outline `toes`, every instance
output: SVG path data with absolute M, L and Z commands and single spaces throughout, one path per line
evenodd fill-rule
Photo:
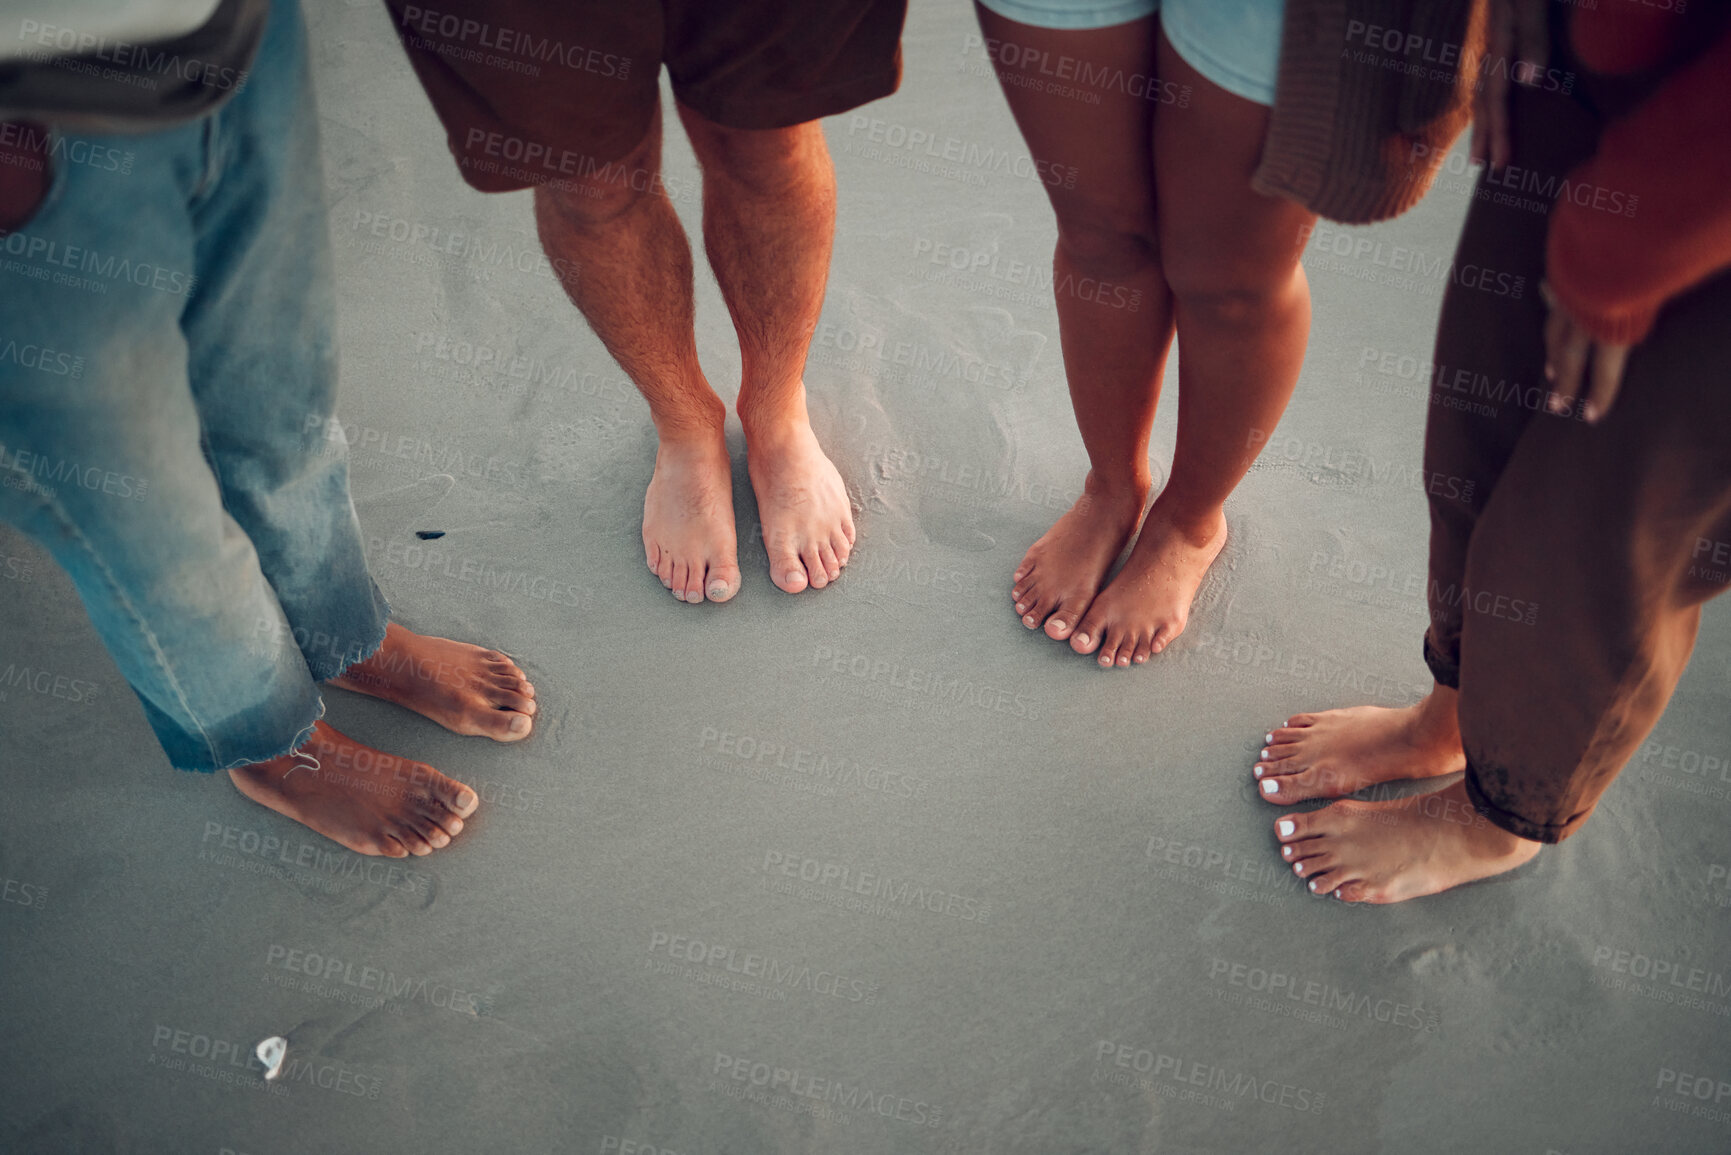
M 1074 634 L 1069 639 L 1071 647 L 1077 654 L 1090 654 L 1101 646 L 1106 626 L 1103 616 L 1090 608 L 1089 612 L 1081 618 L 1080 624 L 1075 627 Z
M 412 827 L 429 846 L 436 849 L 450 845 L 451 836 L 436 823 L 421 815 L 414 815 L 408 821 Z
M 716 602 L 725 602 L 735 595 L 741 587 L 741 577 L 737 564 L 731 560 L 718 565 L 713 564 L 709 567 L 706 592 L 709 600 Z
M 1272 746 L 1283 745 L 1289 746 L 1299 742 L 1306 736 L 1304 728 L 1280 727 L 1269 732 L 1267 736 L 1268 744 Z
M 445 807 L 459 817 L 466 818 L 472 815 L 478 806 L 478 797 L 473 790 L 460 783 L 433 772 L 433 782 L 434 794 Z M 441 822 L 448 830 L 450 825 Z
M 1306 885 L 1311 892 L 1319 897 L 1325 897 L 1333 893 L 1343 882 L 1347 881 L 1341 868 L 1326 870 L 1307 879 Z
M 1381 901 L 1373 889 L 1362 882 L 1352 881 L 1340 885 L 1334 892 L 1334 897 L 1339 900 L 1347 902 L 1364 902 L 1375 903 Z
M 705 601 L 705 567 L 700 564 L 693 564 L 689 569 L 686 579 L 681 587 L 683 591 L 683 600 L 690 604 L 697 604 Z
M 850 525 L 846 534 L 832 536 L 830 545 L 839 566 L 846 567 L 855 541 Z
M 777 587 L 788 593 L 798 593 L 807 588 L 808 580 L 805 568 L 798 555 L 790 550 L 778 549 L 770 555 L 771 580 Z
M 1052 611 L 1054 605 L 1042 591 L 1036 587 L 1031 589 L 1022 601 L 1017 602 L 1017 611 L 1021 616 L 1022 625 L 1031 630 L 1038 629 Z
M 1133 664 L 1140 665 L 1146 662 L 1153 653 L 1158 652 L 1154 648 L 1152 641 L 1146 638 L 1138 638 L 1135 644 L 1132 658 Z
M 444 832 L 448 838 L 455 838 L 464 828 L 464 820 L 456 814 L 435 795 L 416 796 L 414 801 L 419 818 L 427 824 Z
M 818 549 L 818 560 L 829 581 L 833 582 L 839 578 L 841 571 L 841 564 L 831 543 L 826 542 L 821 544 Z
M 805 569 L 808 581 L 813 589 L 825 588 L 831 579 L 820 559 L 820 547 L 815 543 L 808 543 L 801 552 L 800 560 Z
M 419 857 L 431 854 L 434 848 L 411 824 L 405 822 L 392 828 L 389 833 L 409 854 Z
M 670 588 L 676 599 L 682 601 L 686 601 L 686 590 L 693 584 L 690 564 L 684 560 L 675 561 L 672 571 Z M 697 582 L 701 584 L 701 575 L 698 575 Z
M 1289 728 L 1300 729 L 1315 725 L 1318 719 L 1318 715 L 1309 713 L 1301 713 L 1292 716 L 1287 719 L 1285 726 Z
M 662 551 L 657 543 L 646 543 L 646 560 L 648 568 L 654 571 L 658 571 L 662 558 Z
M 664 553 L 655 571 L 664 588 L 671 589 L 673 584 L 672 580 L 675 564 L 671 555 Z
M 1282 843 L 1291 844 L 1316 837 L 1318 833 L 1315 828 L 1314 812 L 1284 815 L 1274 823 L 1276 836 Z

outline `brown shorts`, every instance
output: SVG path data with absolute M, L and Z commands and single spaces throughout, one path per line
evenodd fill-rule
M 506 192 L 556 180 L 586 177 L 631 151 L 649 132 L 659 99 L 659 69 L 666 64 L 677 100 L 715 123 L 742 129 L 781 128 L 836 114 L 894 92 L 900 80 L 900 37 L 907 0 L 456 0 L 431 0 L 427 5 L 385 0 L 398 35 L 443 124 L 464 180 L 479 191 Z

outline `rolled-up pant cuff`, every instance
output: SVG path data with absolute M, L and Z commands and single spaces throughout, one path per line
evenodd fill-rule
M 1562 824 L 1535 822 L 1518 814 L 1495 801 L 1485 792 L 1478 771 L 1469 754 L 1463 783 L 1469 799 L 1477 811 L 1493 824 L 1517 837 L 1549 844 L 1557 844 L 1572 834 L 1589 818 L 1590 810 Z
M 1458 690 L 1460 679 L 1460 668 L 1458 660 L 1445 655 L 1435 644 L 1428 630 L 1424 636 L 1423 649 L 1424 660 L 1437 684 L 1444 687 Z

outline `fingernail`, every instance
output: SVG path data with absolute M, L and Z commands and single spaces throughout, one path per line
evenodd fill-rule
M 1277 828 L 1280 835 L 1284 837 L 1291 837 L 1295 832 L 1295 823 L 1291 820 L 1283 820 L 1278 823 Z
M 1261 781 L 1261 788 L 1264 794 L 1270 796 L 1274 795 L 1278 792 L 1279 784 L 1277 780 L 1270 778 Z

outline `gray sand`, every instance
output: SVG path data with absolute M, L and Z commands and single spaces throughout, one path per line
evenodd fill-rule
M 1006 596 L 1020 554 L 1077 492 L 1086 465 L 1066 396 L 1049 291 L 1016 280 L 1049 260 L 1055 225 L 1039 185 L 982 157 L 1024 151 L 959 2 L 917 4 L 908 28 L 903 92 L 860 113 L 974 150 L 947 171 L 910 171 L 846 115 L 826 125 L 841 180 L 841 216 L 824 324 L 807 373 L 815 422 L 861 508 L 858 558 L 836 588 L 789 598 L 770 586 L 735 426 L 744 593 L 725 607 L 678 604 L 645 570 L 636 524 L 653 457 L 647 410 L 537 262 L 528 198 L 467 192 L 376 2 L 322 0 L 310 13 L 323 111 L 354 492 L 380 582 L 410 627 L 486 642 L 517 654 L 540 690 L 539 732 L 519 748 L 460 738 L 382 704 L 333 691 L 328 716 L 346 733 L 441 767 L 482 791 L 484 809 L 450 850 L 403 863 L 360 858 L 245 800 L 224 780 L 172 771 L 60 571 L 17 533 L 0 529 L 0 662 L 95 684 L 86 702 L 1 685 L 0 1150 L 154 1152 L 1223 1152 L 1702 1152 L 1731 1150 L 1731 938 L 1724 830 L 1731 813 L 1731 616 L 1714 606 L 1671 710 L 1583 832 L 1512 877 L 1396 908 L 1358 909 L 1310 897 L 1282 866 L 1248 771 L 1264 730 L 1299 709 L 1414 701 L 1429 682 L 1420 656 L 1427 515 L 1418 480 L 1427 358 L 1444 281 L 1394 268 L 1449 254 L 1469 200 L 1464 166 L 1407 218 L 1347 234 L 1384 245 L 1356 259 L 1308 249 L 1317 318 L 1300 389 L 1268 451 L 1229 505 L 1232 535 L 1179 645 L 1141 670 L 1107 673 L 1019 625 Z M 731 398 L 739 365 L 729 320 L 706 270 L 700 275 L 699 344 L 712 382 Z M 688 230 L 697 223 L 696 169 L 676 128 L 666 164 Z M 267 1035 L 288 1037 L 290 1067 L 268 1091 L 244 1056 Z M 939 245 L 999 259 L 943 284 Z M 1154 453 L 1169 463 L 1175 407 L 1168 392 Z

